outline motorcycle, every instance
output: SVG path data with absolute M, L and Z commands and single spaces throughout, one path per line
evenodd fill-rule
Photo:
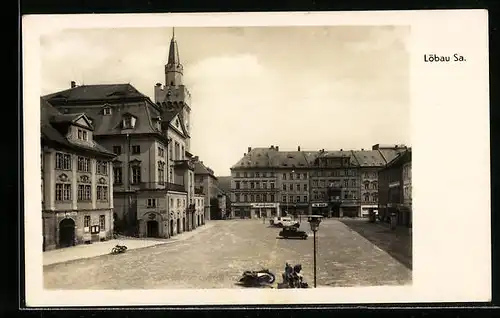
M 286 263 L 284 272 L 282 275 L 283 282 L 279 284 L 278 283 L 278 288 L 309 288 L 309 287 L 308 283 L 303 281 L 303 277 L 301 273 L 299 272 L 303 269 L 302 268 L 301 264 L 296 264 L 293 268 L 287 263 Z
M 267 269 L 263 269 L 259 271 L 244 271 L 244 272 L 238 281 L 241 285 L 248 286 L 263 286 L 272 284 L 275 280 L 275 275 L 272 273 Z
M 116 245 L 116 246 L 112 248 L 111 253 L 111 254 L 115 255 L 113 254 L 119 254 L 123 253 L 127 250 L 127 246 L 123 245 Z

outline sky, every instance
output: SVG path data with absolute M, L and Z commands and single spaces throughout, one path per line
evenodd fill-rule
M 267 147 L 278 144 L 281 150 L 309 150 L 368 149 L 374 144 L 410 144 L 410 69 L 407 43 L 411 28 L 404 26 L 319 26 L 293 27 L 233 27 L 175 28 L 181 62 L 184 66 L 184 83 L 192 94 L 191 113 L 191 152 L 196 155 L 219 176 L 230 175 L 230 169 L 247 151 L 247 147 Z M 45 35 L 41 39 L 42 79 L 42 95 L 68 89 L 72 80 L 80 84 L 129 83 L 154 100 L 153 89 L 156 82 L 164 83 L 164 65 L 167 59 L 172 28 L 110 28 L 106 29 L 69 29 Z

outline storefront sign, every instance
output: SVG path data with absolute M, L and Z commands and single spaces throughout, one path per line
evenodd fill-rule
M 312 207 L 326 207 L 329 205 L 326 203 L 312 203 Z
M 277 206 L 277 204 L 275 203 L 252 203 L 249 205 L 253 208 L 276 208 Z

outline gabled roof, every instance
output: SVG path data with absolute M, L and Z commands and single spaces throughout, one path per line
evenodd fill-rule
M 102 100 L 109 100 L 129 98 L 147 98 L 144 94 L 140 93 L 137 89 L 130 84 L 97 84 L 95 85 L 82 85 L 72 88 L 44 96 L 43 98 L 49 101 L 53 99 L 68 101 L 79 101 Z
M 40 100 L 41 114 L 41 136 L 42 142 L 57 144 L 62 147 L 76 151 L 88 151 L 97 154 L 104 155 L 108 157 L 115 157 L 115 154 L 114 154 L 95 142 L 88 144 L 76 143 L 66 138 L 65 133 L 67 130 L 66 126 L 70 126 L 73 123 L 69 116 L 64 116 L 57 111 L 51 104 L 41 98 Z

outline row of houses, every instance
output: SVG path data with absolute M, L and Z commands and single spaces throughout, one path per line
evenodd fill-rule
M 195 229 L 211 219 L 213 199 L 218 197 L 217 176 L 198 157 L 191 153 L 190 140 L 191 95 L 183 81 L 183 70 L 174 36 L 171 41 L 165 72 L 165 84 L 157 83 L 154 88 L 154 101 L 129 84 L 78 85 L 73 81 L 68 89 L 41 97 L 41 152 L 43 243 L 44 250 L 109 239 L 115 232 L 144 237 L 161 237 L 166 238 Z
M 387 183 L 387 178 L 380 180 L 380 173 L 392 166 L 394 170 L 404 158 L 410 158 L 405 171 L 411 166 L 411 148 L 404 145 L 387 145 L 375 144 L 371 149 L 349 150 L 333 150 L 305 151 L 298 147 L 296 151 L 283 151 L 277 146 L 254 148 L 248 147 L 247 151 L 239 161 L 231 167 L 231 193 L 230 197 L 232 213 L 237 217 L 270 217 L 287 214 L 319 214 L 336 217 L 364 217 L 369 215 L 370 211 L 379 210 L 383 213 L 393 208 L 392 198 L 387 199 L 388 192 L 395 197 L 397 190 L 394 181 Z M 401 190 L 411 197 L 411 171 L 404 180 L 405 186 L 401 180 Z M 401 224 L 409 224 L 409 216 L 399 218 Z M 384 188 L 390 183 L 394 189 L 389 192 Z M 401 199 L 401 203 L 411 204 L 411 199 L 405 201 Z M 404 208 L 394 205 L 395 210 Z

